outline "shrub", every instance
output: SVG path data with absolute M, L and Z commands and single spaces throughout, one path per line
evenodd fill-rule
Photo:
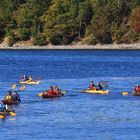
M 19 29 L 19 37 L 20 39 L 26 41 L 24 40 L 29 40 L 30 38 L 31 33 L 30 32 L 28 29 L 22 28 L 23 29 Z
M 44 46 L 42 45 L 47 45 L 48 44 L 45 36 L 43 35 L 38 35 L 34 37 L 33 40 L 33 44 L 35 45 Z

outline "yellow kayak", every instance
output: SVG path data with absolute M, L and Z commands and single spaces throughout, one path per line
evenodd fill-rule
M 40 81 L 34 81 L 28 82 L 30 81 L 23 81 L 25 82 L 20 82 L 18 83 L 22 84 L 35 85 L 39 85 L 40 83 Z
M 109 90 L 82 90 L 81 92 L 94 94 L 108 94 L 109 92 Z

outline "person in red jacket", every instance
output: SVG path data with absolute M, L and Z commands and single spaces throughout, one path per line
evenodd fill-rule
M 54 93 L 53 88 L 51 85 L 48 91 L 46 91 L 46 94 L 50 96 L 51 95 L 53 95 L 53 91 Z
M 92 80 L 90 83 L 89 89 L 92 90 L 96 90 L 96 88 Z
M 55 86 L 54 90 L 54 94 L 57 95 L 61 92 L 60 91 L 58 87 L 59 86 Z

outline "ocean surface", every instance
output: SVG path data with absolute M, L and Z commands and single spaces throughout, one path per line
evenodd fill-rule
M 61 51 L 55 50 L 51 51 L 49 50 L 21 50 L 17 51 L 11 50 L 0 50 L 0 99 L 2 99 L 6 96 L 7 92 L 11 88 L 12 84 L 17 83 L 16 91 L 21 87 L 18 82 L 24 74 L 33 76 L 35 80 L 41 80 L 41 85 L 27 85 L 25 90 L 19 93 L 21 98 L 21 103 L 18 105 L 12 106 L 18 115 L 14 117 L 8 116 L 4 119 L 0 119 L 0 140 L 75 140 L 140 140 L 140 97 L 133 97 L 132 94 L 134 88 L 137 83 L 140 83 L 140 51 L 103 51 L 89 50 Z M 110 92 L 109 95 L 95 95 L 80 93 L 80 90 L 88 88 L 90 81 L 92 81 L 96 84 L 100 81 L 107 81 Z M 67 92 L 64 97 L 53 99 L 43 99 L 38 96 L 38 93 L 48 89 L 49 85 L 59 85 L 59 88 Z M 121 95 L 121 91 L 126 91 L 130 94 L 125 97 Z

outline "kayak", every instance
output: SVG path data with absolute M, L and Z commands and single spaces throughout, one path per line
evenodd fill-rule
M 0 112 L 0 119 L 2 119 L 6 118 L 7 115 L 14 116 L 16 116 L 16 113 L 13 111 L 8 111 L 4 112 Z
M 22 84 L 35 85 L 39 85 L 40 83 L 40 81 L 31 81 L 33 82 L 26 81 L 22 82 L 22 81 L 18 83 Z
M 63 96 L 63 94 L 59 93 L 61 94 L 56 95 L 52 95 L 42 94 L 42 98 L 55 98 Z
M 81 92 L 94 94 L 108 94 L 109 92 L 109 90 L 82 90 Z
M 20 102 L 18 101 L 6 100 L 2 100 L 3 104 L 11 105 L 14 104 L 18 104 Z
M 40 93 L 38 95 L 43 98 L 54 98 L 61 97 L 67 92 L 63 91 L 58 94 L 56 95 L 51 95 Z
M 131 94 L 134 96 L 140 96 L 140 92 L 137 92 L 135 91 Z

